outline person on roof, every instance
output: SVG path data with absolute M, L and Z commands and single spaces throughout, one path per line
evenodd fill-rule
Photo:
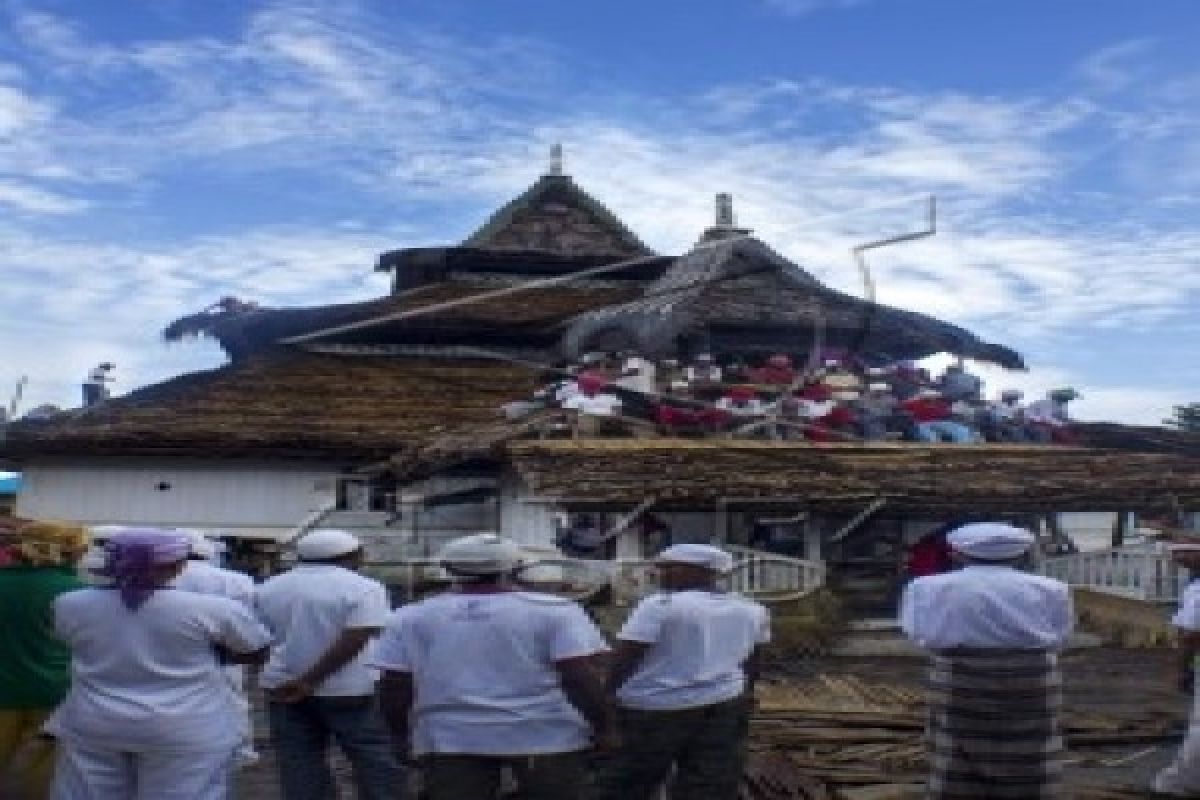
M 182 572 L 171 584 L 177 590 L 224 597 L 240 603 L 250 611 L 254 609 L 255 584 L 249 575 L 220 567 L 213 563 L 218 557 L 218 545 L 199 530 L 179 529 L 175 532 L 185 536 L 189 543 L 188 559 Z M 242 740 L 236 755 L 238 765 L 245 766 L 255 763 L 260 759 L 254 745 L 250 703 L 245 692 L 245 668 L 239 665 L 228 665 L 225 670 L 225 675 L 235 702 L 241 713 L 240 717 Z
M 732 386 L 716 402 L 715 407 L 736 417 L 761 416 L 765 411 L 765 406 L 759 398 L 757 390 L 752 386 Z
M 938 390 L 924 389 L 918 392 L 916 396 L 902 403 L 901 408 L 910 414 L 915 424 L 913 432 L 917 441 L 926 442 L 935 442 L 970 443 L 978 440 L 978 436 L 970 427 L 954 419 L 951 405 Z
M 269 633 L 241 603 L 222 597 L 167 590 L 185 566 L 190 546 L 185 536 L 160 529 L 127 529 L 112 536 L 105 546 L 106 568 L 113 585 L 67 592 L 54 601 L 54 629 L 70 649 L 72 682 L 66 697 L 44 728 L 58 740 L 59 748 L 52 795 L 53 800 L 92 800 L 98 798 L 152 798 L 168 800 L 226 800 L 231 796 L 233 767 L 240 738 L 237 709 L 220 668 L 221 663 L 262 663 L 272 638 Z
M 110 362 L 104 362 L 94 367 L 88 374 L 88 378 L 82 383 L 83 405 L 86 408 L 94 406 L 106 400 L 109 396 L 107 384 L 116 380 L 111 374 L 116 366 Z
M 383 673 L 379 695 L 398 750 L 421 757 L 429 800 L 465 800 L 497 797 L 505 767 L 515 776 L 521 797 L 531 800 L 569 800 L 580 797 L 585 776 L 586 752 L 595 740 L 607 737 L 606 710 L 594 660 L 607 650 L 602 635 L 577 603 L 548 595 L 521 591 L 512 578 L 521 561 L 517 543 L 490 533 L 458 538 L 445 546 L 438 559 L 455 583 L 451 591 L 402 608 L 393 615 L 370 660 Z
M 1068 404 L 1082 396 L 1073 387 L 1050 390 L 1045 397 L 1028 405 L 1024 412 L 1024 418 L 1030 429 L 1039 440 L 1065 444 L 1070 444 L 1076 440 L 1070 429 L 1071 420 L 1068 409 Z
M 667 548 L 655 559 L 661 591 L 639 602 L 620 631 L 607 686 L 617 709 L 620 746 L 609 769 L 600 771 L 598 796 L 606 800 L 650 800 L 676 767 L 671 797 L 682 799 L 736 800 L 743 772 L 749 715 L 758 668 L 758 650 L 770 637 L 769 614 L 762 605 L 718 589 L 719 578 L 733 568 L 733 556 L 720 548 L 699 544 L 679 544 Z
M 781 386 L 790 386 L 795 382 L 797 374 L 790 357 L 784 354 L 777 354 L 769 357 L 764 365 L 756 369 L 751 370 L 751 379 L 754 383 Z
M 964 361 L 960 359 L 956 362 L 949 365 L 937 383 L 937 387 L 947 399 L 953 402 L 977 399 L 981 397 L 983 382 L 979 377 L 967 371 Z
M 1165 796 L 1192 797 L 1200 796 L 1200 692 L 1196 691 L 1195 673 L 1200 655 L 1200 580 L 1193 579 L 1184 589 L 1178 609 L 1170 623 L 1177 633 L 1178 647 L 1175 682 L 1180 691 L 1192 696 L 1192 709 L 1187 735 L 1171 764 L 1157 774 L 1153 786 L 1154 790 Z M 1200 573 L 1200 543 L 1178 543 L 1168 546 L 1174 563 L 1195 575 Z
M 1075 623 L 1069 587 L 1060 581 L 1019 571 L 1016 566 L 1036 541 L 1030 532 L 1002 523 L 972 523 L 955 529 L 947 537 L 954 559 L 964 566 L 958 571 L 915 579 L 903 593 L 899 621 L 903 633 L 931 655 L 928 741 L 931 769 L 926 796 L 935 800 L 954 798 L 1057 798 L 1062 775 L 1063 742 L 1059 718 L 1062 701 L 1057 652 L 1064 647 Z
M 326 528 L 303 535 L 295 544 L 299 564 L 290 571 L 271 578 L 256 589 L 255 610 L 277 639 L 259 681 L 265 691 L 271 736 L 277 752 L 282 795 L 289 800 L 325 800 L 334 794 L 334 780 L 327 758 L 327 741 L 332 735 L 352 766 L 359 800 L 386 800 L 394 797 L 403 777 L 374 698 L 378 673 L 367 664 L 367 645 L 385 625 L 390 610 L 384 585 L 358 574 L 364 555 L 362 543 L 351 533 Z
M 721 367 L 717 365 L 711 353 L 700 353 L 695 358 L 692 364 L 684 369 L 684 378 L 691 386 L 718 384 L 722 382 L 723 374 Z
M 581 415 L 607 417 L 619 415 L 622 409 L 622 400 L 614 394 L 604 391 L 609 382 L 605 376 L 595 371 L 586 371 L 579 375 L 577 381 L 578 392 L 562 402 L 562 408 L 578 411 Z
M 75 575 L 75 565 L 87 546 L 82 527 L 66 523 L 24 521 L 6 536 L 11 562 L 0 570 L 0 639 L 4 651 L 0 663 L 0 796 L 43 800 L 49 789 L 54 760 L 54 743 L 39 736 L 43 723 L 66 695 L 69 684 L 70 651 L 54 632 L 52 608 L 57 597 L 84 586 Z

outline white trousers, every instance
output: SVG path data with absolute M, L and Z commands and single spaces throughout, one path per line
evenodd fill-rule
M 130 753 L 79 746 L 59 739 L 55 775 L 49 800 L 230 800 L 234 765 L 234 753 L 230 750 L 210 751 Z
M 1192 711 L 1186 736 L 1173 762 L 1159 773 L 1154 782 L 1154 789 L 1160 793 L 1190 797 L 1200 795 L 1200 690 L 1194 693 Z

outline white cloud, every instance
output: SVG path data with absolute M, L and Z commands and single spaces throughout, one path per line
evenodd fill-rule
M 799 16 L 823 10 L 838 10 L 852 8 L 863 5 L 872 0 L 763 0 L 764 4 L 771 9 L 793 16 Z
M 0 182 L 0 205 L 7 205 L 21 211 L 45 214 L 63 214 L 81 211 L 89 205 L 86 201 L 68 197 L 31 186 L 4 182 Z
M 1107 92 L 1116 91 L 1127 88 L 1145 74 L 1145 59 L 1156 44 L 1156 40 L 1148 37 L 1127 40 L 1101 49 L 1083 59 L 1076 67 L 1077 74 L 1095 90 Z

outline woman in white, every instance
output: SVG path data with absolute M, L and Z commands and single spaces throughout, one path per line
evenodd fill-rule
M 60 744 L 52 800 L 228 800 L 238 737 L 238 712 L 221 670 L 222 663 L 260 663 L 265 659 L 271 635 L 242 604 L 226 598 L 172 590 L 167 585 L 181 573 L 189 552 L 189 541 L 183 536 L 155 529 L 133 529 L 114 535 L 105 548 L 107 573 L 113 585 L 66 593 L 55 601 L 55 629 L 72 649 L 71 690 L 45 728 Z

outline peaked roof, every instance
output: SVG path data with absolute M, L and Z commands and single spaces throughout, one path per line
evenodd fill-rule
M 677 338 L 720 329 L 771 330 L 774 334 L 764 337 L 743 336 L 740 346 L 748 350 L 781 349 L 781 331 L 794 330 L 796 351 L 810 348 L 816 340 L 828 347 L 846 348 L 883 360 L 917 359 L 943 351 L 1012 368 L 1024 368 L 1020 355 L 1007 347 L 982 341 L 969 331 L 926 315 L 871 303 L 825 286 L 805 270 L 786 259 L 756 238 L 740 236 L 701 244 L 675 262 L 634 301 L 582 313 L 568 330 L 564 349 L 572 356 L 596 347 L 596 340 L 620 340 L 647 354 L 665 355 L 676 349 Z M 738 343 L 726 343 L 725 350 L 738 350 Z
M 615 215 L 585 192 L 567 175 L 544 175 L 523 193 L 492 215 L 485 224 L 463 242 L 463 246 L 499 250 L 541 250 L 563 255 L 600 255 L 628 258 L 654 254 Z

